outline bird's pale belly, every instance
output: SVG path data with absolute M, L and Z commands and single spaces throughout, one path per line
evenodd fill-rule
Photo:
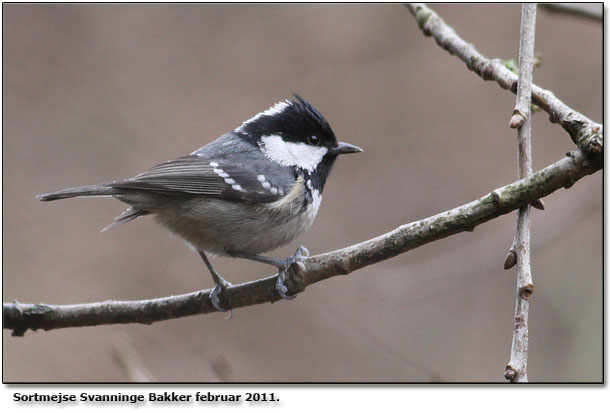
M 161 209 L 156 214 L 157 221 L 188 242 L 193 248 L 218 255 L 231 255 L 238 252 L 253 254 L 259 254 L 273 250 L 288 243 L 307 230 L 315 219 L 321 200 L 321 195 L 315 190 L 312 197 L 306 199 L 302 181 L 296 183 L 291 193 L 281 200 L 268 204 L 250 204 L 222 201 L 206 198 L 197 198 Z M 306 210 L 300 211 L 304 204 Z

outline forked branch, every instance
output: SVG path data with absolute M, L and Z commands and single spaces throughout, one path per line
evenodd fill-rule
M 359 269 L 393 257 L 431 242 L 465 231 L 473 231 L 476 226 L 517 209 L 564 187 L 568 188 L 580 179 L 601 169 L 603 165 L 601 159 L 588 159 L 580 150 L 576 150 L 559 160 L 529 177 L 497 189 L 472 202 L 433 216 L 401 226 L 392 231 L 361 243 L 335 251 L 311 257 L 300 263 L 294 264 L 287 273 L 288 294 L 301 293 L 308 285 L 339 275 L 345 275 Z M 22 335 L 29 329 L 52 329 L 110 324 L 140 323 L 149 324 L 154 322 L 216 311 L 209 301 L 209 289 L 186 294 L 149 300 L 129 301 L 108 301 L 96 303 L 68 305 L 26 304 L 15 302 L 3 304 L 3 328 L 13 330 L 13 335 Z M 275 275 L 250 282 L 231 286 L 225 290 L 224 295 L 233 309 L 279 300 L 275 288 Z
M 432 36 L 440 47 L 464 61 L 469 69 L 473 71 L 485 80 L 494 80 L 503 88 L 517 93 L 518 76 L 507 68 L 504 62 L 500 59 L 488 59 L 477 51 L 472 44 L 466 42 L 432 10 L 422 3 L 406 4 L 406 6 L 416 18 L 420 28 L 426 36 Z M 585 116 L 569 107 L 557 98 L 552 92 L 532 84 L 532 102 L 549 114 L 551 123 L 559 123 L 569 134 L 576 145 L 585 153 L 591 156 L 601 156 L 603 152 L 603 126 L 589 119 Z
M 301 293 L 309 285 L 339 275 L 345 275 L 364 267 L 393 257 L 431 242 L 465 231 L 473 231 L 476 226 L 536 201 L 563 187 L 568 188 L 585 176 L 603 168 L 603 147 L 602 126 L 574 111 L 556 98 L 552 93 L 532 84 L 532 100 L 551 115 L 551 121 L 560 123 L 570 134 L 580 149 L 569 153 L 563 158 L 528 177 L 497 189 L 478 199 L 448 211 L 399 227 L 388 233 L 343 249 L 311 257 L 289 268 L 286 281 L 289 294 Z M 22 335 L 29 329 L 52 329 L 110 324 L 140 323 L 149 324 L 154 322 L 216 311 L 209 299 L 210 289 L 181 295 L 140 301 L 109 301 L 98 303 L 67 305 L 23 304 L 16 301 L 3 304 L 3 328 L 13 330 L 13 335 Z M 466 62 L 467 66 L 485 79 L 495 79 L 504 89 L 517 90 L 517 77 L 498 59 L 490 61 L 478 53 L 473 46 L 465 42 L 433 12 L 424 5 L 407 5 L 416 17 L 424 33 L 435 37 L 439 45 Z M 275 288 L 275 275 L 254 281 L 228 287 L 223 294 L 232 309 L 279 300 Z

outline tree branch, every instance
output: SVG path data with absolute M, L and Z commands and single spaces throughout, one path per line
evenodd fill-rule
M 517 289 L 515 311 L 515 321 L 512 340 L 510 360 L 505 370 L 504 377 L 512 382 L 527 382 L 528 340 L 529 299 L 533 291 L 533 285 L 530 262 L 530 204 L 518 209 L 515 237 L 513 248 L 516 255 L 517 273 Z M 524 3 L 522 6 L 519 55 L 519 74 L 516 104 L 510 124 L 513 128 L 518 127 L 518 168 L 519 178 L 526 178 L 532 174 L 531 133 L 531 89 L 534 61 L 534 46 L 536 15 L 536 3 Z
M 495 190 L 479 199 L 440 214 L 405 225 L 370 240 L 339 250 L 311 257 L 290 267 L 286 279 L 289 294 L 301 293 L 309 285 L 337 275 L 345 275 L 364 267 L 385 260 L 433 241 L 464 231 L 473 231 L 476 226 L 533 202 L 563 187 L 568 188 L 580 179 L 601 169 L 603 165 L 601 154 L 603 150 L 602 126 L 574 111 L 553 96 L 551 92 L 532 86 L 532 96 L 536 104 L 551 114 L 551 122 L 558 122 L 567 130 L 581 150 L 569 152 L 566 157 L 528 177 Z M 23 304 L 16 301 L 3 304 L 3 328 L 13 330 L 13 335 L 21 336 L 29 329 L 51 330 L 60 328 L 132 323 L 150 324 L 154 322 L 216 311 L 209 301 L 210 290 L 202 290 L 186 294 L 149 300 L 121 301 L 68 305 Z M 466 62 L 469 68 L 485 79 L 494 79 L 504 88 L 517 92 L 517 77 L 498 59 L 490 61 L 479 54 L 472 46 L 467 44 L 433 12 L 423 5 L 408 5 L 426 35 L 434 35 L 440 45 Z M 230 286 L 222 294 L 231 309 L 276 301 L 278 297 L 275 290 L 275 275 L 251 282 Z
M 553 164 L 526 178 L 497 189 L 478 199 L 454 209 L 399 227 L 392 231 L 361 243 L 335 251 L 311 257 L 290 267 L 287 273 L 286 283 L 289 295 L 304 291 L 307 286 L 338 275 L 345 275 L 364 267 L 393 257 L 431 242 L 464 231 L 473 231 L 476 226 L 528 204 L 563 187 L 569 188 L 578 180 L 601 169 L 604 162 L 599 158 L 588 158 L 578 149 Z M 3 328 L 13 330 L 13 335 L 21 336 L 29 329 L 51 330 L 60 328 L 132 323 L 150 324 L 154 322 L 216 311 L 209 301 L 209 289 L 181 295 L 148 300 L 130 301 L 109 301 L 97 303 L 67 305 L 23 304 L 16 301 L 3 304 Z M 232 309 L 279 300 L 275 288 L 275 275 L 251 282 L 229 286 L 222 294 Z
M 502 59 L 495 59 L 489 60 L 478 52 L 473 45 L 466 42 L 455 33 L 454 29 L 449 26 L 433 11 L 422 3 L 417 3 L 406 5 L 416 19 L 420 28 L 426 36 L 431 36 L 436 40 L 437 44 L 466 63 L 468 69 L 473 71 L 485 80 L 495 80 L 502 88 L 517 92 L 518 77 L 506 67 Z M 550 122 L 559 123 L 569 134 L 575 144 L 585 153 L 590 156 L 603 156 L 603 125 L 594 122 L 578 112 L 572 109 L 556 98 L 552 92 L 532 84 L 532 101 L 550 115 Z

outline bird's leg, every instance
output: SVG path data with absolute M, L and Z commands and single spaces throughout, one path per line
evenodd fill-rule
M 290 300 L 294 299 L 297 296 L 290 296 L 286 294 L 287 288 L 284 284 L 286 270 L 294 263 L 297 262 L 302 261 L 310 255 L 308 251 L 305 247 L 301 246 L 296 250 L 295 254 L 289 257 L 281 259 L 272 258 L 245 253 L 233 253 L 232 256 L 251 260 L 275 266 L 278 270 L 278 275 L 276 281 L 275 288 L 278 293 L 283 299 Z
M 210 294 L 210 300 L 213 306 L 219 311 L 223 312 L 227 312 L 229 310 L 224 308 L 220 305 L 220 301 L 218 296 L 221 291 L 228 287 L 232 285 L 219 274 L 218 274 L 203 251 L 198 251 L 205 264 L 208 269 L 215 284 L 214 288 Z M 231 318 L 233 310 L 231 308 L 231 315 L 228 317 Z

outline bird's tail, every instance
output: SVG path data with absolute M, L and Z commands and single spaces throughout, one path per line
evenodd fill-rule
M 54 192 L 37 195 L 36 198 L 42 201 L 51 201 L 61 199 L 76 197 L 108 196 L 119 195 L 121 191 L 105 184 L 99 184 L 97 185 L 83 186 L 79 187 L 69 188 Z

